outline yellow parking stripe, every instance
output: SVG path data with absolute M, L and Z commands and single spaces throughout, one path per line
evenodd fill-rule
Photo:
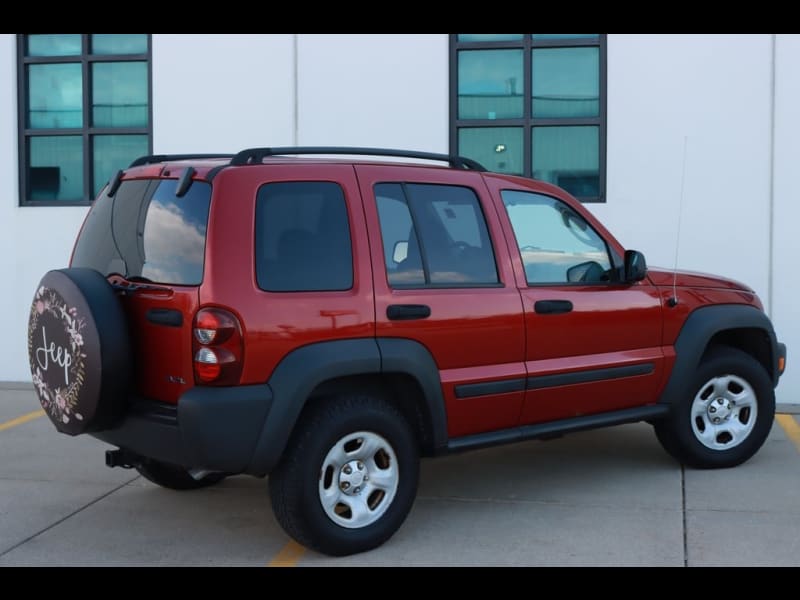
M 292 540 L 291 539 L 267 565 L 269 567 L 294 567 L 302 557 L 306 550 L 304 547 Z
M 46 413 L 41 409 L 26 414 L 11 420 L 0 424 L 0 431 L 4 431 L 23 424 L 33 420 L 42 416 Z
M 796 448 L 800 451 L 800 426 L 791 414 L 778 414 L 775 418 L 791 441 L 795 444 Z

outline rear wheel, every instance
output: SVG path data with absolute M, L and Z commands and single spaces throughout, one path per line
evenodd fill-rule
M 682 463 L 698 468 L 727 468 L 743 463 L 756 453 L 768 436 L 774 416 L 775 408 L 774 388 L 767 372 L 757 360 L 743 351 L 733 348 L 726 347 L 716 349 L 703 361 L 690 381 L 685 396 L 673 407 L 669 416 L 655 423 L 655 432 L 664 449 Z
M 320 400 L 303 415 L 279 465 L 269 478 L 270 495 L 276 518 L 286 532 L 304 546 L 329 555 L 346 555 L 373 549 L 389 539 L 405 520 L 415 498 L 419 471 L 419 454 L 415 436 L 404 417 L 389 403 L 374 397 L 341 397 Z
M 141 475 L 150 481 L 162 487 L 183 491 L 203 488 L 216 484 L 225 478 L 225 473 L 206 473 L 196 478 L 185 468 L 152 459 L 144 459 L 136 468 Z

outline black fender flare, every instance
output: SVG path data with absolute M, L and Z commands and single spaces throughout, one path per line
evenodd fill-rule
M 779 375 L 777 360 L 780 353 L 776 336 L 771 321 L 764 312 L 752 306 L 731 304 L 700 307 L 690 314 L 683 325 L 674 345 L 676 357 L 672 371 L 658 402 L 669 404 L 675 403 L 684 391 L 684 383 L 689 375 L 698 367 L 708 343 L 716 333 L 734 329 L 758 329 L 763 331 L 769 339 L 771 357 L 768 375 L 776 386 Z
M 332 379 L 356 375 L 377 375 L 383 373 L 403 373 L 415 378 L 423 391 L 431 420 L 435 447 L 443 447 L 447 441 L 445 408 L 438 368 L 429 351 L 417 342 L 405 339 L 375 338 L 360 338 L 314 343 L 298 348 L 288 353 L 278 364 L 267 382 L 272 392 L 273 401 L 246 472 L 258 476 L 268 474 L 278 463 L 285 449 L 298 418 L 313 390 L 320 384 Z

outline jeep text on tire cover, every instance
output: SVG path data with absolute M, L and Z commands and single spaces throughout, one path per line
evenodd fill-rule
M 651 422 L 664 449 L 679 461 L 697 468 L 727 468 L 744 462 L 760 448 L 769 433 L 775 408 L 774 390 L 785 367 L 786 353 L 754 292 L 742 283 L 709 275 L 647 268 L 643 254 L 623 247 L 577 200 L 552 184 L 487 171 L 472 159 L 381 148 L 252 148 L 233 155 L 144 156 L 110 180 L 91 208 L 76 242 L 69 268 L 46 273 L 34 293 L 29 315 L 28 350 L 33 382 L 41 404 L 58 430 L 71 435 L 88 433 L 114 446 L 106 454 L 106 464 L 137 469 L 148 480 L 170 489 L 187 490 L 213 485 L 231 474 L 268 475 L 272 507 L 281 526 L 301 544 L 333 556 L 361 552 L 385 543 L 402 524 L 415 499 L 421 457 L 637 421 Z M 359 155 L 435 160 L 446 165 L 384 162 Z

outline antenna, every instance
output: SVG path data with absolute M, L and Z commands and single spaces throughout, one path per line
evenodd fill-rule
M 673 272 L 673 293 L 672 297 L 668 299 L 668 304 L 671 308 L 678 304 L 677 289 L 677 272 L 679 249 L 680 235 L 684 195 L 687 148 L 688 144 L 688 136 L 684 136 L 684 141 L 681 180 L 678 218 L 676 240 L 675 258 Z

